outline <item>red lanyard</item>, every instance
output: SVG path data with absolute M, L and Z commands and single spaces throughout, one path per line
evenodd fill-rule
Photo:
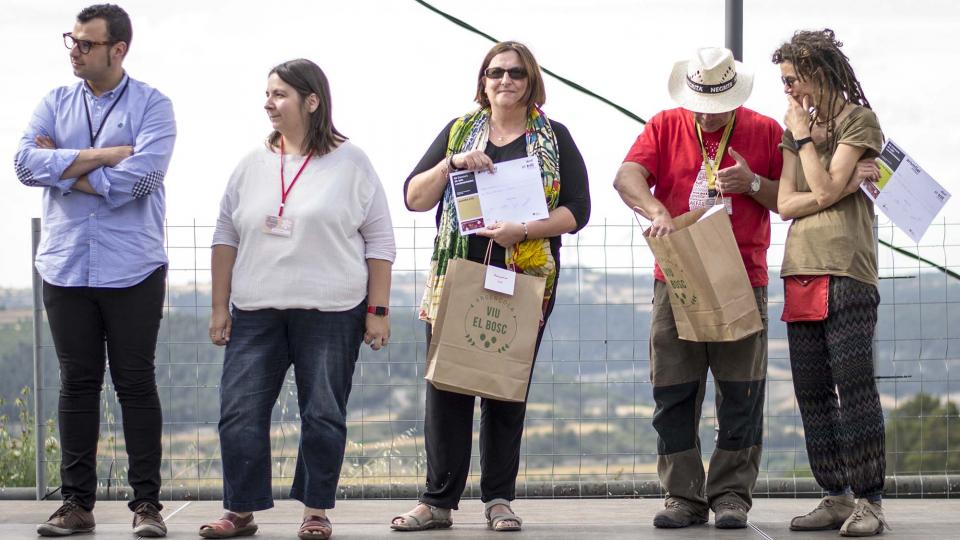
M 312 151 L 310 152 L 292 181 L 289 188 L 286 188 L 284 176 L 284 140 L 281 135 L 280 144 L 280 166 L 281 188 L 281 202 L 278 213 L 278 217 L 282 217 L 286 200 L 290 192 L 293 188 L 300 176 L 312 157 L 313 153 Z

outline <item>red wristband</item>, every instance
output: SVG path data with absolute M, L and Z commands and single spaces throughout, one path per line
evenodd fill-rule
M 367 307 L 367 313 L 376 315 L 381 316 L 385 316 L 389 314 L 389 308 L 382 306 L 375 306 L 371 305 Z

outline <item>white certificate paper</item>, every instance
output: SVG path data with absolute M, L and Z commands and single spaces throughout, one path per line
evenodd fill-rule
M 952 196 L 892 140 L 887 140 L 882 149 L 880 156 L 876 159 L 881 175 L 878 183 L 863 182 L 860 189 L 867 194 L 891 221 L 915 242 L 919 243 L 930 224 L 949 199 Z
M 481 228 L 499 221 L 527 222 L 547 218 L 549 213 L 545 199 L 542 177 L 537 157 L 525 157 L 519 159 L 497 163 L 493 174 L 487 171 L 458 171 L 450 174 L 450 182 L 453 190 L 457 215 L 460 225 L 460 233 L 464 235 L 472 234 Z

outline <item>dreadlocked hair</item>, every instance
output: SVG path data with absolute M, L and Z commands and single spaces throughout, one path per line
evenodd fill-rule
M 815 106 L 816 114 L 810 120 L 811 130 L 818 117 L 826 124 L 827 136 L 830 141 L 836 127 L 835 122 L 844 107 L 837 108 L 838 98 L 842 98 L 845 102 L 869 108 L 871 107 L 855 74 L 848 58 L 841 50 L 843 43 L 837 40 L 832 29 L 826 28 L 822 30 L 809 31 L 805 30 L 796 31 L 790 41 L 782 44 L 772 55 L 772 63 L 792 62 L 799 80 L 803 81 L 809 79 L 819 81 L 825 91 L 821 93 Z

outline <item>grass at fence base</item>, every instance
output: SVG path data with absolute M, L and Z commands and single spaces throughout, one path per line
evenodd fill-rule
M 32 487 L 36 485 L 36 442 L 34 428 L 34 419 L 29 406 L 31 392 L 29 388 L 23 388 L 14 400 L 18 416 L 16 423 L 12 423 L 7 414 L 0 415 L 0 488 L 13 487 Z M 44 442 L 44 454 L 48 461 L 59 456 L 59 444 L 57 439 L 51 435 Z M 48 477 L 59 484 L 59 474 L 48 465 Z M 47 424 L 48 431 L 52 431 L 53 421 L 48 419 Z M 0 409 L 7 402 L 0 396 Z

